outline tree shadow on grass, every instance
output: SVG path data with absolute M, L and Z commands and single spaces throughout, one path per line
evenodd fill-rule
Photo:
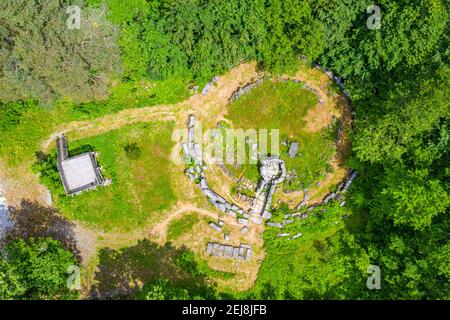
M 6 241 L 8 242 L 18 238 L 22 238 L 27 239 L 31 237 L 50 237 L 60 241 L 65 248 L 73 252 L 80 261 L 80 253 L 77 247 L 76 233 L 74 232 L 75 224 L 69 221 L 60 215 L 58 211 L 53 208 L 43 206 L 38 203 L 27 200 L 23 200 L 19 207 L 9 207 L 10 219 L 13 224 L 12 229 L 7 233 Z
M 184 253 L 193 253 L 184 247 L 176 248 L 169 243 L 162 246 L 145 239 L 133 246 L 117 250 L 108 248 L 104 248 L 99 251 L 99 261 L 98 270 L 95 274 L 95 280 L 97 283 L 91 288 L 90 297 L 93 299 L 132 299 L 134 294 L 138 292 L 141 286 L 147 282 L 163 278 L 168 279 L 175 284 L 186 289 L 191 297 L 195 296 L 207 299 L 213 299 L 215 296 L 215 284 L 210 281 L 202 271 L 200 271 L 196 262 L 192 261 L 185 262 L 182 258 Z
M 94 152 L 96 151 L 95 147 L 89 144 L 85 144 L 74 148 L 69 148 L 69 157 L 75 157 L 82 154 L 90 152 Z

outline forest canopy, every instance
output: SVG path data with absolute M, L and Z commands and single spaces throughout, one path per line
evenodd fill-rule
M 58 99 L 73 101 L 77 103 L 106 99 L 111 78 L 117 75 L 120 67 L 119 60 L 119 49 L 117 43 L 118 30 L 106 18 L 101 8 L 82 8 L 81 13 L 82 28 L 78 29 L 69 29 L 66 22 L 69 18 L 66 9 L 71 5 L 82 2 L 49 0 L 41 1 L 16 0 L 14 1 L 1 1 L 0 6 L 0 101 L 35 100 L 45 102 Z

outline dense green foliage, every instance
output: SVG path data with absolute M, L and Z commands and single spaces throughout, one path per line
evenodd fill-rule
M 450 150 L 448 119 L 449 114 L 448 29 L 448 3 L 439 1 L 381 1 L 382 20 L 380 30 L 370 30 L 366 28 L 365 1 L 313 1 L 315 13 L 325 26 L 325 49 L 319 60 L 338 74 L 345 77 L 356 115 L 352 166 L 361 172 L 351 191 L 347 204 L 352 216 L 337 233 L 329 220 L 329 234 L 313 233 L 313 249 L 302 252 L 307 244 L 293 241 L 282 246 L 267 241 L 267 254 L 257 283 L 250 295 L 261 298 L 352 298 L 393 299 L 450 298 L 449 202 L 450 182 L 449 156 Z M 369 290 L 366 286 L 367 268 L 372 263 L 381 268 L 381 290 Z M 297 258 L 288 263 L 279 257 L 295 252 Z M 282 276 L 277 277 L 278 269 L 289 268 Z M 271 281 L 274 276 L 280 281 Z
M 119 42 L 123 51 L 122 60 L 129 77 L 148 77 L 155 79 L 170 77 L 193 77 L 199 84 L 206 83 L 213 75 L 222 73 L 244 60 L 256 59 L 271 70 L 278 72 L 289 70 L 298 64 L 298 54 L 306 54 L 314 59 L 322 49 L 321 25 L 313 16 L 307 1 L 290 0 L 286 1 L 271 0 L 235 1 L 207 0 L 137 0 L 124 2 L 120 0 L 105 0 L 110 9 L 110 20 L 121 26 L 122 33 Z
M 48 101 L 52 99 L 62 99 L 78 102 L 82 102 L 108 98 L 108 85 L 112 77 L 118 75 L 119 67 L 119 52 L 117 44 L 117 31 L 102 13 L 100 9 L 82 8 L 82 28 L 69 30 L 66 24 L 68 17 L 66 10 L 70 5 L 81 4 L 80 2 L 51 0 L 42 2 L 22 0 L 0 2 L 0 42 L 0 100 L 7 101 L 14 101 L 18 99 Z
M 69 289 L 67 285 L 70 274 L 68 269 L 72 266 L 77 266 L 77 261 L 73 254 L 63 248 L 60 242 L 49 238 L 31 238 L 26 241 L 21 239 L 10 242 L 0 251 L 0 299 L 72 299 L 77 298 L 78 293 Z

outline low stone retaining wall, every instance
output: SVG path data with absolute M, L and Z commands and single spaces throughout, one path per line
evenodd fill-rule
M 251 246 L 241 243 L 239 247 L 234 247 L 229 245 L 225 245 L 217 243 L 213 243 L 209 242 L 206 247 L 207 254 L 212 256 L 219 257 L 233 258 L 233 259 L 250 261 L 252 259 L 253 253 Z

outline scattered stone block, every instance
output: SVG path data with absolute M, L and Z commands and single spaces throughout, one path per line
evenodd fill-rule
M 248 249 L 246 253 L 245 261 L 246 259 L 246 261 L 250 261 L 252 259 L 253 253 L 252 249 Z
M 290 233 L 281 233 L 276 235 L 278 236 L 276 237 L 286 237 L 290 235 Z
M 241 234 L 244 234 L 248 232 L 249 231 L 248 227 L 243 227 L 240 231 Z
M 209 254 L 211 254 L 213 250 L 213 245 L 212 243 L 208 243 L 207 246 L 206 252 Z
M 260 224 L 258 225 L 262 224 L 262 220 L 261 217 L 254 216 L 250 218 L 251 221 L 256 224 Z
M 283 228 L 283 225 L 281 223 L 268 222 L 265 224 L 272 227 Z
M 214 223 L 215 222 L 210 222 L 209 225 L 212 228 L 217 232 L 221 232 L 222 231 L 222 227 L 221 226 Z
M 301 209 L 302 207 L 306 206 L 306 205 L 305 201 L 302 201 L 302 203 L 301 201 L 297 207 L 297 209 Z
M 298 151 L 299 146 L 298 142 L 292 142 L 289 149 L 288 153 L 289 153 L 290 158 L 294 158 L 296 155 Z
M 238 218 L 238 223 L 241 224 L 248 225 L 248 219 L 242 218 Z
M 295 239 L 303 235 L 301 234 L 303 233 L 299 233 L 295 235 L 291 238 L 294 239 Z

